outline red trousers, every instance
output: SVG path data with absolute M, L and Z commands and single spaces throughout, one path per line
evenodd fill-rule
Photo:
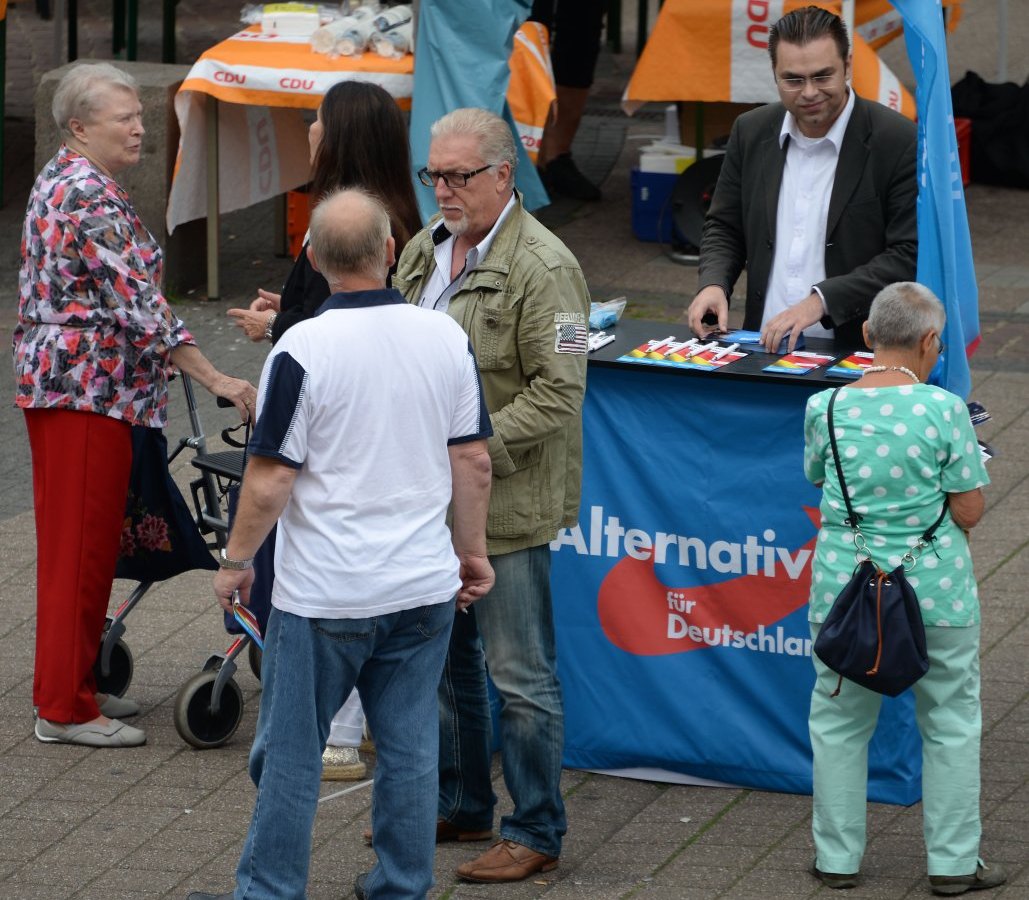
M 58 409 L 27 409 L 25 415 L 31 450 L 37 542 L 37 627 L 33 697 L 41 718 L 60 723 L 83 723 L 98 717 L 93 668 L 103 630 L 118 554 L 132 459 L 131 429 L 128 423 L 93 413 Z

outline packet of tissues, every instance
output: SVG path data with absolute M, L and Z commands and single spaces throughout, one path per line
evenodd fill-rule
M 591 302 L 590 309 L 589 324 L 591 329 L 604 329 L 614 326 L 617 322 L 625 308 L 627 301 L 624 296 L 607 301 L 599 302 Z

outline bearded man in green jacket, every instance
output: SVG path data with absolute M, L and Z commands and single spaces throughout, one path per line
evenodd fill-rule
M 492 836 L 495 798 L 490 781 L 491 731 L 485 675 L 486 664 L 501 699 L 500 728 L 505 782 L 514 802 L 514 811 L 500 820 L 500 840 L 479 857 L 458 867 L 459 877 L 478 882 L 517 881 L 557 866 L 567 822 L 559 787 L 563 746 L 563 705 L 557 674 L 550 585 L 550 540 L 578 519 L 582 456 L 581 410 L 585 387 L 589 297 L 580 266 L 563 243 L 525 210 L 513 186 L 516 157 L 512 131 L 504 120 L 482 109 L 459 109 L 434 123 L 428 163 L 418 177 L 433 188 L 442 214 L 407 244 L 393 282 L 409 301 L 450 314 L 466 330 L 477 359 L 494 434 L 489 443 L 493 474 L 487 529 L 488 551 L 498 579 L 493 590 L 465 615 L 457 615 L 441 686 L 440 799 L 437 840 L 486 840 Z

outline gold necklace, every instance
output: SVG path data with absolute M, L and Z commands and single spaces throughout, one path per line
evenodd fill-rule
M 916 384 L 920 383 L 919 377 L 911 370 L 904 366 L 890 366 L 880 365 L 870 367 L 864 370 L 863 374 L 869 374 L 890 371 L 898 371 L 908 376 Z

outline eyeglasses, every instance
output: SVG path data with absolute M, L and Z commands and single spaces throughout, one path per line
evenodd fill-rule
M 802 91 L 809 81 L 814 87 L 819 89 L 829 87 L 834 83 L 837 77 L 837 72 L 829 74 L 820 74 L 809 77 L 792 76 L 788 77 L 778 78 L 777 82 L 781 90 L 790 93 Z
M 946 348 L 946 344 L 943 342 L 941 337 L 937 334 L 938 355 L 942 355 Z
M 427 187 L 435 187 L 440 178 L 448 188 L 461 188 L 465 187 L 469 179 L 497 164 L 489 164 L 475 170 L 467 172 L 453 172 L 431 171 L 427 168 L 422 168 L 417 174 L 420 182 Z

